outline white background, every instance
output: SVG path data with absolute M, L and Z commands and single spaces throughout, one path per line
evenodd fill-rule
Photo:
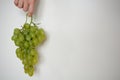
M 14 6 L 13 0 L 0 0 L 0 80 L 120 80 L 120 0 L 40 0 L 42 1 L 37 0 L 35 14 L 34 13 L 35 21 L 37 22 L 41 22 L 41 23 L 40 27 L 44 28 L 47 34 L 47 39 L 44 44 L 40 47 L 38 49 L 40 57 L 40 61 L 36 67 L 36 71 L 33 77 L 30 77 L 26 74 L 24 72 L 23 66 L 20 60 L 16 57 L 15 50 L 16 48 L 13 42 L 12 40 L 11 42 L 11 37 L 13 33 L 13 29 L 17 27 L 19 28 L 25 21 L 25 17 L 26 13 Z

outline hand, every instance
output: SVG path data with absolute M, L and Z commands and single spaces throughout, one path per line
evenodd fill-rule
M 32 16 L 34 11 L 35 0 L 14 0 L 14 4 L 19 8 L 25 10 L 23 11 L 28 12 L 28 16 Z

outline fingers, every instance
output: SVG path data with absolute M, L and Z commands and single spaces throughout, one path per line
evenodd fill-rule
M 14 0 L 14 4 L 19 8 L 23 8 L 24 2 L 24 0 Z
M 28 12 L 28 16 L 32 16 L 34 11 L 34 8 L 35 0 L 31 0 Z
M 23 9 L 25 12 L 28 11 L 28 7 L 29 5 L 27 1 L 28 0 L 25 0 L 24 3 Z
M 14 3 L 17 7 L 18 4 L 18 0 L 15 0 Z
M 21 9 L 22 7 L 23 11 L 27 12 L 25 11 L 28 11 L 28 16 L 32 16 L 34 11 L 35 0 L 14 0 L 14 4 L 19 8 Z
M 18 6 L 19 8 L 23 8 L 23 4 L 24 4 L 23 0 L 19 0 L 18 4 L 19 2 Z

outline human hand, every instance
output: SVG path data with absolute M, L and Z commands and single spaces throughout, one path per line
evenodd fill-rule
M 25 10 L 23 11 L 28 12 L 28 16 L 32 16 L 34 12 L 34 8 L 35 2 L 37 0 L 14 0 L 14 4 L 19 8 Z

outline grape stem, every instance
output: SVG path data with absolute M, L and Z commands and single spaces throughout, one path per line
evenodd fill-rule
M 35 23 L 33 21 L 33 17 L 31 15 L 30 19 L 31 17 L 30 21 L 30 25 L 33 25 L 31 24 L 35 25 Z M 26 19 L 25 23 L 27 23 L 28 19 L 28 14 L 26 14 Z
M 33 23 L 33 19 L 31 15 L 31 18 L 30 25 Z

